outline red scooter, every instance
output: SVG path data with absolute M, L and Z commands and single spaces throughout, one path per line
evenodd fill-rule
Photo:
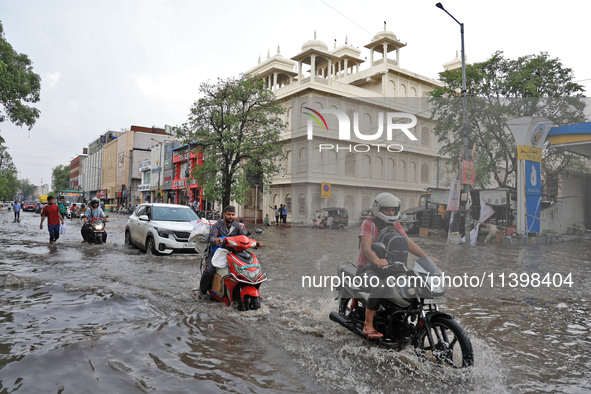
M 244 235 L 227 237 L 223 241 L 222 247 L 228 251 L 226 256 L 227 262 L 227 267 L 222 268 L 218 268 L 212 282 L 212 287 L 209 293 L 214 300 L 225 303 L 228 307 L 233 303 L 237 303 L 239 309 L 244 310 L 255 310 L 260 308 L 260 297 L 259 288 L 261 283 L 267 280 L 267 275 L 262 273 L 259 261 L 257 257 L 246 249 L 257 247 L 257 241 Z

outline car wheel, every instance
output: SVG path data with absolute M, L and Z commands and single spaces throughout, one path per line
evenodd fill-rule
M 156 246 L 155 242 L 152 236 L 149 236 L 146 241 L 146 246 L 145 244 L 146 249 L 146 253 L 155 255 L 159 255 L 160 254 L 157 249 Z
M 130 231 L 127 229 L 126 228 L 125 235 L 125 245 L 131 245 L 131 240 Z

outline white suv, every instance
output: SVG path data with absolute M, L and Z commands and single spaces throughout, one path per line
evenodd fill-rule
M 134 245 L 144 250 L 149 253 L 158 254 L 169 254 L 174 251 L 195 252 L 194 243 L 189 243 L 188 238 L 194 226 L 199 219 L 198 215 L 190 208 L 186 206 L 174 204 L 152 204 L 151 203 L 138 205 L 135 210 L 128 220 L 125 230 L 125 243 L 129 245 Z

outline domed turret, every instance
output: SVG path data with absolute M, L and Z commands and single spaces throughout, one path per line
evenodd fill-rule
M 303 52 L 309 49 L 315 49 L 324 51 L 328 51 L 328 47 L 325 43 L 321 41 L 316 39 L 316 30 L 314 33 L 314 39 L 306 42 L 302 45 L 302 52 Z

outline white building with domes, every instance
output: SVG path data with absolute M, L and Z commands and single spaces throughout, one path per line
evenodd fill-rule
M 274 217 L 270 206 L 286 203 L 288 207 L 288 221 L 298 224 L 310 224 L 316 210 L 323 207 L 345 207 L 352 223 L 358 221 L 361 210 L 370 208 L 376 194 L 386 191 L 394 194 L 401 199 L 403 210 L 417 205 L 419 194 L 429 187 L 449 185 L 443 170 L 439 167 L 438 152 L 440 147 L 432 131 L 434 127 L 427 104 L 427 93 L 442 83 L 400 67 L 401 49 L 407 45 L 385 29 L 377 33 L 371 42 L 364 45 L 368 57 L 362 57 L 362 50 L 350 45 L 345 37 L 344 44 L 331 49 L 316 37 L 304 43 L 299 53 L 289 58 L 282 56 L 278 46 L 276 55 L 267 57 L 245 73 L 264 81 L 287 108 L 286 117 L 288 127 L 283 134 L 288 152 L 284 170 L 274 178 L 269 190 L 251 196 L 251 204 L 245 206 L 241 216 L 253 218 L 253 202 L 258 201 L 259 215 Z M 317 111 L 336 110 L 348 115 L 352 122 L 356 119 L 359 131 L 366 135 L 375 134 L 384 115 L 393 112 L 407 113 L 415 115 L 418 123 L 409 130 L 417 139 L 412 141 L 402 132 L 394 133 L 391 142 L 383 138 L 370 143 L 355 136 L 349 141 L 339 140 L 337 116 L 324 114 L 326 125 L 314 122 L 313 140 L 308 139 L 309 109 Z M 403 150 L 394 152 L 373 145 L 395 143 L 403 146 Z M 321 198 L 322 183 L 330 184 L 330 198 Z M 333 149 L 319 149 L 320 143 L 327 147 L 334 145 Z

